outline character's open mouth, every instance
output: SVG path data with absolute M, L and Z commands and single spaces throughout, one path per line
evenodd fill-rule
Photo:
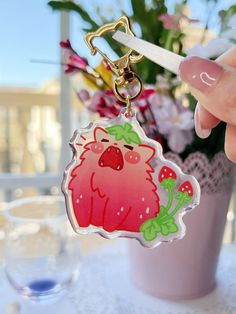
M 100 167 L 109 167 L 115 170 L 119 171 L 123 169 L 124 163 L 124 162 L 121 150 L 117 147 L 113 146 L 109 146 L 103 153 L 100 158 L 98 162 Z

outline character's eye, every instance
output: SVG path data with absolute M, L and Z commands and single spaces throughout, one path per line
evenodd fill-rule
M 109 142 L 109 140 L 104 138 L 100 141 L 103 142 Z
M 124 145 L 124 147 L 130 150 L 133 150 L 134 147 L 130 145 Z

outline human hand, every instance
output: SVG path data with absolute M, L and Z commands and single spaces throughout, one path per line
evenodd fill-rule
M 195 112 L 195 127 L 197 135 L 202 138 L 206 138 L 210 135 L 212 128 L 216 127 L 221 121 L 227 122 L 225 138 L 225 153 L 230 160 L 236 163 L 236 47 L 233 47 L 214 61 L 209 60 L 193 56 L 185 59 L 180 66 L 180 78 L 189 85 L 190 90 L 193 95 L 198 101 Z

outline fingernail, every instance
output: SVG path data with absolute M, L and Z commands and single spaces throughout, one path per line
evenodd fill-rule
M 194 117 L 195 125 L 195 129 L 196 133 L 198 136 L 199 137 L 203 139 L 208 138 L 211 133 L 211 129 L 206 129 L 202 128 L 202 127 L 199 116 L 199 113 L 198 106 L 195 111 Z
M 219 81 L 224 71 L 223 67 L 216 63 L 216 62 L 205 59 L 198 57 L 193 56 L 188 58 L 181 62 L 179 69 L 180 78 L 188 84 L 194 88 L 204 93 L 206 93 L 216 85 Z

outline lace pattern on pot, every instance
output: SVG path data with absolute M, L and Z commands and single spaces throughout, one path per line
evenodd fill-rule
M 199 183 L 201 187 L 201 193 L 213 193 L 221 191 L 225 191 L 231 189 L 234 181 L 235 167 L 233 163 L 229 161 L 224 153 L 220 152 L 215 155 L 211 161 L 203 154 L 199 152 L 193 153 L 191 154 L 183 161 L 179 155 L 171 152 L 167 152 L 164 157 L 174 162 L 181 168 L 183 172 L 195 176 Z

